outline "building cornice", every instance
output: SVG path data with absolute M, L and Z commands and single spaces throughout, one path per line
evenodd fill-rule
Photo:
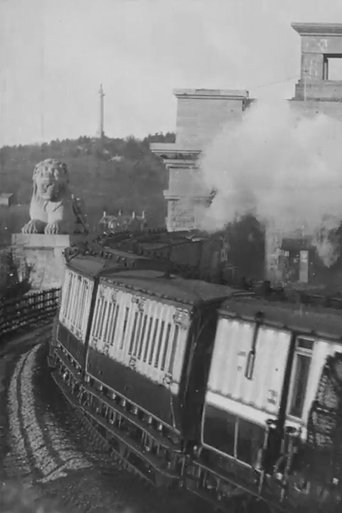
M 226 99 L 234 100 L 234 99 L 243 101 L 249 99 L 249 92 L 246 90 L 234 90 L 212 89 L 175 89 L 173 92 L 177 98 L 206 99 L 215 99 L 219 100 Z
M 302 36 L 310 35 L 311 36 L 342 36 L 342 23 L 292 23 L 291 27 Z
M 201 150 L 197 148 L 186 148 L 178 146 L 173 143 L 168 144 L 164 143 L 151 143 L 150 146 L 151 152 L 166 161 L 168 165 L 172 163 L 181 165 L 179 163 L 186 164 L 187 162 L 191 165 L 197 160 L 201 152 Z
M 164 190 L 163 193 L 165 199 L 170 200 L 179 200 L 184 199 L 188 200 L 190 196 L 189 195 L 188 193 L 180 193 L 172 192 L 168 190 Z M 208 192 L 208 194 L 203 193 L 201 194 L 192 193 L 194 194 L 191 194 L 191 200 L 211 201 L 211 196 Z

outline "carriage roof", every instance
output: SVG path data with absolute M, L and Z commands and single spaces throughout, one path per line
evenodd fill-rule
M 187 304 L 191 304 L 216 301 L 222 301 L 226 298 L 242 293 L 228 286 L 215 284 L 199 280 L 185 279 L 174 275 L 166 276 L 164 272 L 149 270 L 130 270 L 103 276 L 101 282 L 126 288 L 137 292 L 141 292 L 150 295 L 176 301 Z
M 220 309 L 220 313 L 227 316 L 250 320 L 257 320 L 264 324 L 312 335 L 337 339 L 342 339 L 342 311 L 337 309 L 319 306 L 311 306 L 300 303 L 293 303 L 285 301 L 272 301 L 250 296 L 243 296 L 245 297 L 231 298 L 226 300 L 222 305 Z
M 92 278 L 103 275 L 110 274 L 114 272 L 118 272 L 122 269 L 125 270 L 124 261 L 131 261 L 153 265 L 156 263 L 151 259 L 147 257 L 127 252 L 116 250 L 115 257 L 117 258 L 106 259 L 98 256 L 84 255 L 79 255 L 73 258 L 67 265 L 68 268 L 76 272 Z

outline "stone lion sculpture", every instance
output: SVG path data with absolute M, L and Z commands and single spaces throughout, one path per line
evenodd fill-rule
M 75 219 L 72 196 L 69 189 L 68 170 L 66 164 L 55 159 L 46 159 L 35 166 L 33 174 L 33 191 L 30 206 L 30 221 L 23 226 L 22 233 L 68 234 L 74 232 Z

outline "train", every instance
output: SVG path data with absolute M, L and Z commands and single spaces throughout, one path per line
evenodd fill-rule
M 106 441 L 117 458 L 141 477 L 156 486 L 183 487 L 223 512 L 338 513 L 342 503 L 342 318 L 339 303 L 321 306 L 271 299 L 231 286 L 178 275 L 146 255 L 130 253 L 130 257 L 105 258 L 75 251 L 67 263 L 58 312 L 48 351 L 48 361 L 53 379 L 69 401 Z

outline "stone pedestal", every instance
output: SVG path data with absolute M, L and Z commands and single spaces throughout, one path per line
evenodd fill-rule
M 35 234 L 12 234 L 12 249 L 13 255 L 20 268 L 28 267 L 30 271 L 29 276 L 30 285 L 33 290 L 42 290 L 61 286 L 63 280 L 65 265 L 65 261 L 63 251 L 73 243 L 84 239 L 83 235 L 57 235 Z

